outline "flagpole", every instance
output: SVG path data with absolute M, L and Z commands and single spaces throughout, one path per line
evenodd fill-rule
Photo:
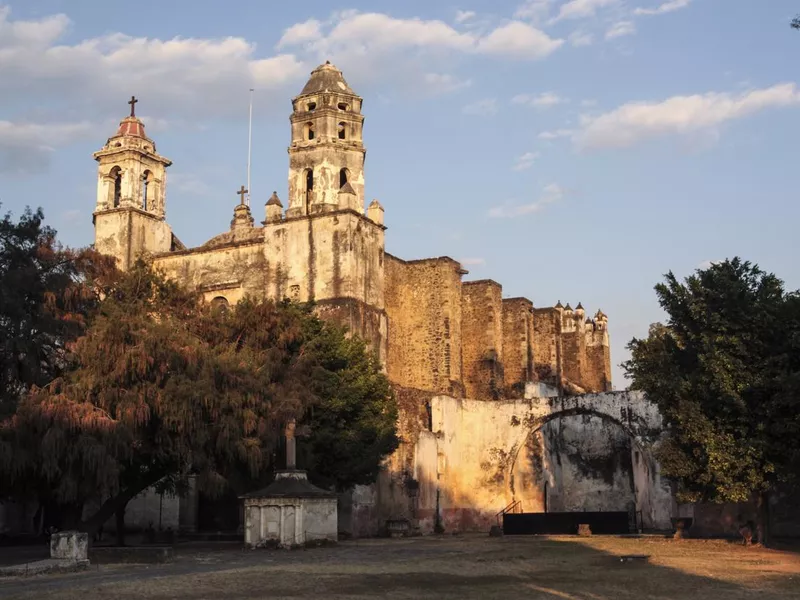
M 247 188 L 248 192 L 247 197 L 247 205 L 250 206 L 251 174 L 252 139 L 252 122 L 253 100 L 253 94 L 254 90 L 252 87 L 250 90 L 249 120 L 248 143 L 247 181 Z

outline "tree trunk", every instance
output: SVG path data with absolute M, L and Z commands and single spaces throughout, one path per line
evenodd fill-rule
M 116 534 L 117 546 L 125 546 L 125 518 L 124 520 L 126 504 L 118 507 L 115 513 L 116 525 Z
M 125 508 L 131 499 L 146 489 L 160 480 L 164 476 L 161 475 L 157 476 L 152 476 L 142 481 L 139 485 L 121 492 L 116 496 L 107 499 L 97 511 L 88 519 L 79 524 L 78 530 L 89 533 L 92 537 L 101 526 L 113 516 L 117 515 L 118 510 L 122 510 L 124 515 Z
M 769 528 L 769 497 L 768 492 L 761 492 L 758 496 L 758 510 L 757 521 L 758 541 L 762 546 L 767 547 L 771 542 Z

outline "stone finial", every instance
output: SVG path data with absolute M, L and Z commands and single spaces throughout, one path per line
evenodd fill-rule
M 570 313 L 574 312 L 573 311 L 573 310 L 568 302 L 565 308 L 564 307 L 565 312 Z
M 282 221 L 283 206 L 275 190 L 266 204 L 266 223 L 272 223 Z
M 556 309 L 560 310 L 564 308 L 562 304 L 559 300 L 555 306 Z
M 373 222 L 379 225 L 384 225 L 384 209 L 380 203 L 376 200 L 373 200 L 370 204 L 367 211 L 367 218 Z
M 363 211 L 363 205 L 359 207 L 358 197 L 355 190 L 348 180 L 339 190 L 337 200 L 339 209 L 350 209 L 359 212 Z

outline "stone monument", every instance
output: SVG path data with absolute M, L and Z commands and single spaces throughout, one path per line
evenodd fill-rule
M 335 493 L 318 488 L 308 481 L 306 472 L 296 468 L 295 422 L 290 422 L 286 428 L 286 469 L 276 472 L 274 481 L 267 488 L 243 496 L 245 519 L 245 545 L 252 548 L 265 547 L 293 548 L 311 543 L 337 540 L 338 524 L 337 497 Z

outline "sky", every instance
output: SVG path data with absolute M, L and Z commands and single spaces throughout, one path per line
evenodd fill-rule
M 716 260 L 739 256 L 781 276 L 790 290 L 800 287 L 797 228 L 800 217 L 796 179 L 800 140 L 799 33 L 788 26 L 800 7 L 796 0 L 429 0 L 353 2 L 189 1 L 0 0 L 0 210 L 19 215 L 26 206 L 41 207 L 63 243 L 72 247 L 92 244 L 97 167 L 91 156 L 114 132 L 132 94 L 141 100 L 136 107 L 160 153 L 171 159 L 166 204 L 168 222 L 185 245 L 196 246 L 228 228 L 239 188 L 246 180 L 249 88 L 254 88 L 252 203 L 256 218 L 274 189 L 286 201 L 290 105 L 315 66 L 330 59 L 364 100 L 367 203 L 376 197 L 386 209 L 386 251 L 405 259 L 448 256 L 461 261 L 471 278 L 500 281 L 505 297 L 526 296 L 538 307 L 581 302 L 591 316 L 599 309 L 608 314 L 615 388 L 627 387 L 619 364 L 627 358 L 626 345 L 634 337 L 646 337 L 650 323 L 665 319 L 652 288 L 669 270 L 682 278 Z

